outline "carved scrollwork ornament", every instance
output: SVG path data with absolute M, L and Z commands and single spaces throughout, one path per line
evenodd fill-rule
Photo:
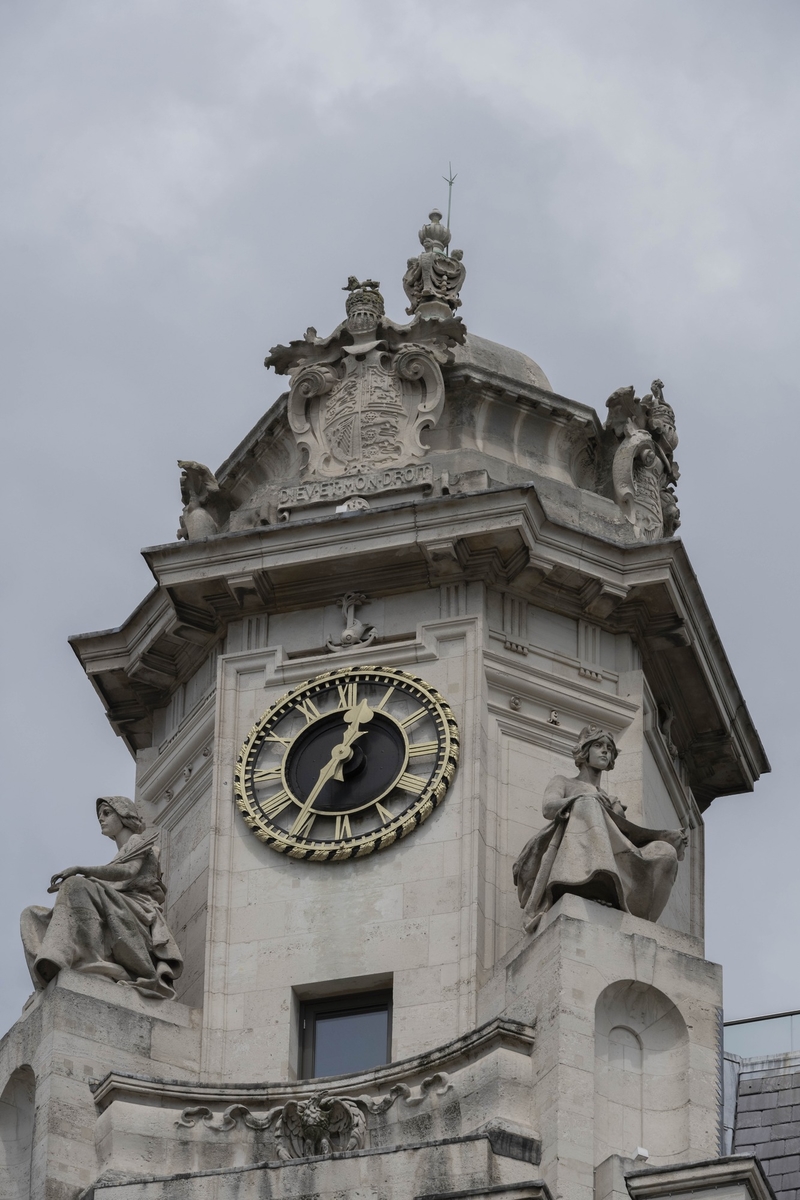
M 635 429 L 629 422 L 624 441 L 615 455 L 612 467 L 612 474 L 615 496 L 620 507 L 638 535 L 646 540 L 651 540 L 662 536 L 663 522 L 661 503 L 661 490 L 664 468 L 658 457 L 652 438 L 647 431 Z
M 606 402 L 609 412 L 606 425 L 621 441 L 612 461 L 612 481 L 615 500 L 632 526 L 637 537 L 647 541 L 672 536 L 680 524 L 680 513 L 674 491 L 680 472 L 673 455 L 678 442 L 674 412 L 664 398 L 662 381 L 657 379 L 651 383 L 651 391 L 639 401 L 632 386 L 617 389 Z
M 416 829 L 442 801 L 457 769 L 459 738 L 455 717 L 444 699 L 425 681 L 400 670 L 367 666 L 328 671 L 288 692 L 255 723 L 236 761 L 234 784 L 235 800 L 248 827 L 266 844 L 289 857 L 325 863 L 359 858 L 392 845 Z
M 263 1114 L 254 1114 L 247 1105 L 237 1103 L 229 1106 L 217 1117 L 208 1106 L 187 1107 L 183 1110 L 175 1125 L 192 1129 L 200 1118 L 204 1126 L 217 1132 L 231 1132 L 241 1122 L 245 1127 L 274 1135 L 277 1158 L 286 1161 L 363 1149 L 367 1142 L 367 1115 L 382 1116 L 399 1101 L 411 1108 L 423 1104 L 431 1095 L 442 1096 L 453 1089 L 447 1072 L 438 1072 L 422 1080 L 416 1093 L 405 1083 L 395 1084 L 388 1094 L 380 1098 L 364 1095 L 356 1097 L 331 1095 L 325 1090 L 304 1099 L 290 1100 L 283 1105 L 270 1108 Z

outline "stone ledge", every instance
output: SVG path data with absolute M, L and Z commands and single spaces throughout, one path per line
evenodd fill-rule
M 477 1200 L 484 1197 L 502 1196 L 507 1200 L 552 1200 L 552 1194 L 543 1180 L 532 1180 L 511 1184 L 502 1184 L 470 1189 L 445 1192 L 427 1193 L 415 1196 L 413 1200 L 460 1200 L 470 1198 Z
M 102 1111 L 115 1100 L 128 1100 L 187 1106 L 197 1103 L 266 1102 L 267 1095 L 271 1103 L 284 1099 L 310 1096 L 321 1091 L 390 1088 L 395 1082 L 411 1080 L 419 1074 L 440 1070 L 459 1060 L 466 1064 L 484 1057 L 496 1049 L 503 1048 L 529 1057 L 534 1044 L 534 1027 L 519 1021 L 497 1017 L 466 1034 L 430 1051 L 365 1072 L 327 1077 L 311 1080 L 269 1082 L 256 1084 L 228 1084 L 165 1080 L 119 1072 L 110 1072 L 93 1087 L 95 1102 Z
M 571 921 L 578 921 L 607 929 L 625 936 L 634 936 L 652 941 L 663 949 L 705 961 L 703 940 L 654 922 L 647 921 L 616 909 L 610 908 L 579 896 L 567 893 L 560 897 L 552 907 L 543 917 L 535 934 L 517 943 L 495 964 L 494 973 L 507 968 L 519 957 L 523 955 L 543 934 L 548 928 L 561 918 Z
M 168 1184 L 181 1181 L 237 1176 L 262 1171 L 284 1172 L 313 1165 L 383 1156 L 392 1156 L 440 1149 L 447 1146 L 462 1146 L 483 1141 L 487 1143 L 493 1154 L 497 1155 L 488 1132 L 476 1132 L 459 1136 L 385 1147 L 379 1147 L 314 1156 L 283 1161 L 275 1159 L 239 1166 L 200 1170 L 193 1172 L 179 1172 L 157 1176 L 129 1175 L 126 1179 L 115 1171 L 97 1180 L 77 1196 L 77 1200 L 98 1200 L 101 1192 L 124 1187 L 143 1187 L 150 1184 Z M 464 1196 L 513 1192 L 516 1187 L 529 1186 L 545 1189 L 531 1194 L 531 1198 L 541 1196 L 543 1200 L 551 1200 L 550 1194 L 541 1182 L 533 1180 L 530 1185 L 513 1184 L 474 1190 L 441 1193 L 442 1196 Z M 495 1132 L 499 1132 L 502 1122 L 494 1122 Z M 502 1154 L 498 1157 L 517 1157 Z
M 652 1200 L 693 1196 L 698 1191 L 710 1198 L 717 1191 L 727 1200 L 775 1200 L 775 1194 L 758 1159 L 750 1155 L 734 1155 L 723 1158 L 667 1167 L 651 1167 L 625 1172 L 625 1181 L 632 1200 Z

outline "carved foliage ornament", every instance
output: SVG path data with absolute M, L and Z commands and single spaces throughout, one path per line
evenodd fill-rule
M 223 1132 L 233 1130 L 240 1119 L 245 1126 L 255 1130 L 272 1132 L 275 1137 L 277 1157 L 284 1161 L 363 1149 L 367 1140 L 367 1115 L 382 1116 L 400 1099 L 410 1107 L 422 1104 L 433 1088 L 436 1095 L 443 1095 L 453 1088 L 446 1073 L 438 1072 L 422 1081 L 416 1096 L 406 1084 L 396 1084 L 384 1098 L 333 1096 L 323 1091 L 304 1100 L 291 1100 L 260 1115 L 254 1114 L 246 1105 L 234 1104 L 225 1109 L 216 1123 L 213 1111 L 204 1106 L 184 1109 L 176 1125 L 193 1128 L 199 1117 L 208 1128 Z
M 649 394 L 639 400 L 632 386 L 617 389 L 606 402 L 609 412 L 606 425 L 620 440 L 612 465 L 612 481 L 615 499 L 640 539 L 649 540 L 672 536 L 680 524 L 680 515 L 674 490 L 680 472 L 672 454 L 678 442 L 673 409 L 664 401 L 662 381 L 654 380 Z

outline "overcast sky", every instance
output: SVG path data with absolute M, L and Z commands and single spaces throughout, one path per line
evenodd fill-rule
M 363 3 L 358 0 L 8 0 L 0 7 L 0 73 L 3 461 L 3 828 L 0 879 L 0 1031 L 14 1021 L 30 988 L 18 939 L 18 912 L 27 903 L 45 903 L 50 874 L 76 862 L 106 861 L 113 850 L 96 829 L 94 796 L 133 790 L 133 766 L 66 641 L 68 634 L 119 625 L 152 585 L 138 549 L 174 539 L 180 507 L 177 458 L 219 465 L 283 388 L 261 365 L 270 345 L 300 336 L 309 323 L 327 334 L 342 317 L 342 285 L 350 273 L 381 279 L 390 316 L 404 320 L 403 269 L 430 206 L 445 204 L 448 160 L 458 172 L 451 225 L 468 269 L 461 313 L 472 331 L 523 350 L 540 362 L 557 391 L 599 408 L 617 386 L 662 378 L 678 420 L 682 535 L 774 769 L 751 795 L 717 800 L 707 816 L 707 955 L 724 965 L 727 1018 L 800 1008 L 798 720 L 797 415 L 800 7 L 795 0 L 560 0 Z

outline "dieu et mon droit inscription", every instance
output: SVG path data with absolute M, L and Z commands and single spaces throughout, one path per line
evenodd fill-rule
M 327 480 L 313 481 L 283 488 L 279 492 L 278 507 L 284 509 L 325 503 L 340 502 L 355 496 L 367 497 L 371 494 L 433 486 L 432 464 L 424 463 L 349 475 Z

